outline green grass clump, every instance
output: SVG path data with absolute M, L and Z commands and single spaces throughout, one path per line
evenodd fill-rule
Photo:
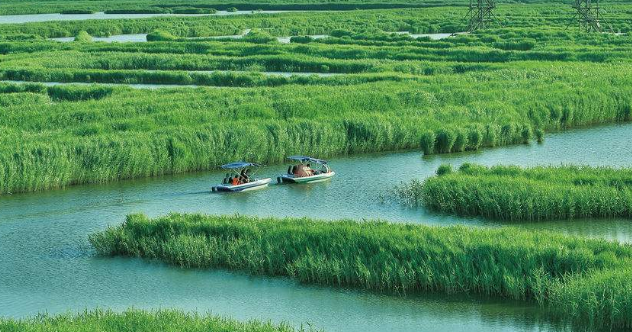
M 247 34 L 243 37 L 243 40 L 250 42 L 259 44 L 272 43 L 276 43 L 277 39 L 267 32 L 263 30 L 255 29 L 253 30 L 252 30 Z
M 67 10 L 63 10 L 59 13 L 64 14 L 94 14 L 95 12 L 96 11 L 85 9 L 65 9 Z
M 44 331 L 67 332 L 90 332 L 94 331 L 107 332 L 132 331 L 139 332 L 172 331 L 193 332 L 212 331 L 237 332 L 282 332 L 303 331 L 303 329 L 296 329 L 286 324 L 277 325 L 272 323 L 253 320 L 246 322 L 241 322 L 231 319 L 209 314 L 188 313 L 177 310 L 166 310 L 150 311 L 131 309 L 119 313 L 108 310 L 97 310 L 87 311 L 74 315 L 69 314 L 53 315 L 39 315 L 33 318 L 14 319 L 0 318 L 0 331 L 7 332 L 37 332 Z
M 101 256 L 121 255 L 157 259 L 185 268 L 224 268 L 274 276 L 289 276 L 302 282 L 336 286 L 348 286 L 377 291 L 405 294 L 425 292 L 478 294 L 537 303 L 577 323 L 590 322 L 591 326 L 619 327 L 632 326 L 632 309 L 629 298 L 632 294 L 632 280 L 629 267 L 632 262 L 632 247 L 607 241 L 568 236 L 546 232 L 529 232 L 512 228 L 491 229 L 459 227 L 435 227 L 369 222 L 342 221 L 324 222 L 307 219 L 263 219 L 240 216 L 214 216 L 174 214 L 152 220 L 142 215 L 130 215 L 123 225 L 90 235 L 90 242 Z M 610 281 L 621 287 L 605 288 L 603 281 Z
M 91 42 L 93 41 L 92 37 L 88 32 L 84 31 L 80 31 L 75 37 L 74 41 L 76 42 L 85 43 Z
M 172 41 L 176 39 L 177 38 L 170 33 L 166 31 L 160 30 L 155 30 L 146 35 L 147 41 Z
M 457 173 L 438 172 L 438 176 L 430 178 L 423 183 L 416 181 L 399 188 L 399 196 L 412 205 L 422 204 L 430 209 L 447 213 L 469 216 L 478 216 L 495 219 L 515 221 L 529 221 L 595 218 L 632 218 L 632 169 L 595 168 L 584 166 L 573 166 L 522 168 L 515 166 L 495 166 L 490 168 L 469 164 L 463 164 Z
M 167 9 L 155 7 L 144 7 L 142 8 L 134 8 L 112 9 L 104 10 L 105 14 L 167 14 L 171 12 Z
M 213 14 L 217 12 L 217 10 L 212 8 L 207 8 L 187 7 L 173 7 L 175 8 L 171 8 L 171 13 L 176 14 Z

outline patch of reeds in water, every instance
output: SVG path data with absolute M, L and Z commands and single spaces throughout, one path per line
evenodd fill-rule
M 457 172 L 445 172 L 424 182 L 414 181 L 397 188 L 398 194 L 408 205 L 423 205 L 433 210 L 460 215 L 515 221 L 529 221 L 592 218 L 632 218 L 632 170 L 601 167 L 573 166 L 522 168 L 515 166 L 501 166 L 487 167 L 464 163 Z
M 512 228 L 491 229 L 459 227 L 435 227 L 369 222 L 342 221 L 324 222 L 307 219 L 262 219 L 240 216 L 212 216 L 173 214 L 152 220 L 142 215 L 130 215 L 123 225 L 90 235 L 90 241 L 100 255 L 111 256 L 121 255 L 157 259 L 185 268 L 224 268 L 274 276 L 289 276 L 302 282 L 336 286 L 348 286 L 377 291 L 403 294 L 425 292 L 478 294 L 537 303 L 576 323 L 610 327 L 632 327 L 632 271 L 629 267 L 632 260 L 632 248 L 628 245 L 545 232 L 529 232 Z

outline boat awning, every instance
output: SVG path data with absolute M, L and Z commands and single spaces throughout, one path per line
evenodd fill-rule
M 226 164 L 221 166 L 221 168 L 226 169 L 236 169 L 248 167 L 256 167 L 261 165 L 259 164 L 247 162 L 234 162 L 232 163 Z
M 291 156 L 286 158 L 288 158 L 288 159 L 301 162 L 302 163 L 307 162 L 311 162 L 321 164 L 327 164 L 327 161 L 310 157 L 308 156 Z

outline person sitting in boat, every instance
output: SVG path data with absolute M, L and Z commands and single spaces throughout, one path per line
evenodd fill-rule
M 239 179 L 240 182 L 242 183 L 246 183 L 250 182 L 249 169 L 243 169 L 240 174 Z
M 236 176 L 235 176 L 231 179 L 230 184 L 234 186 L 241 184 L 240 183 L 239 178 Z
M 315 170 L 313 171 L 313 175 L 317 175 L 324 174 L 331 172 L 331 170 L 327 164 L 322 164 L 320 170 Z
M 294 174 L 295 177 L 303 177 L 310 176 L 310 175 L 307 170 L 308 169 L 305 164 L 300 164 L 296 166 L 296 168 Z
M 315 171 L 311 168 L 311 164 L 309 162 L 305 167 L 304 169 L 308 177 L 309 176 L 313 176 L 315 173 Z

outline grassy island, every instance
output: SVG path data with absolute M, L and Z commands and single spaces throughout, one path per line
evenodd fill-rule
M 382 292 L 403 294 L 425 292 L 477 294 L 537 303 L 564 317 L 577 323 L 609 327 L 632 327 L 632 247 L 603 240 L 588 239 L 545 232 L 529 232 L 511 228 L 493 229 L 458 227 L 433 227 L 372 222 L 339 221 L 325 222 L 307 219 L 262 219 L 239 216 L 172 215 L 152 220 L 142 215 L 130 215 L 124 224 L 92 235 L 89 240 L 100 255 L 109 256 L 120 255 L 156 259 L 185 268 L 222 268 L 272 276 L 286 276 L 307 283 L 358 288 Z
M 632 218 L 632 170 L 601 167 L 571 166 L 523 168 L 515 166 L 500 166 L 488 167 L 464 163 L 457 172 L 451 172 L 449 167 L 443 166 L 438 175 L 422 182 L 414 181 L 397 189 L 400 197 L 414 205 L 423 205 L 435 211 L 467 216 L 478 216 L 494 219 L 514 221 L 527 221 L 595 218 Z

